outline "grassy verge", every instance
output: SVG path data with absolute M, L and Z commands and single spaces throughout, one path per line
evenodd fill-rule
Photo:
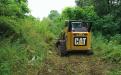
M 100 34 L 96 34 L 98 35 L 92 37 L 92 43 L 93 49 L 96 55 L 97 56 L 101 58 L 103 60 L 108 63 L 111 63 L 112 64 L 112 68 L 110 70 L 109 75 L 120 75 L 121 73 L 120 71 L 121 67 L 120 69 L 121 65 L 120 67 L 121 61 L 121 49 L 120 51 L 121 47 L 121 44 L 120 46 L 121 40 L 120 42 L 121 36 L 121 35 L 117 34 L 109 39 L 105 39 L 107 38 L 103 36 L 99 33 Z
M 36 72 L 40 67 L 44 58 L 46 58 L 48 50 L 49 50 L 50 46 L 49 47 L 49 42 L 51 42 L 54 37 L 53 33 L 50 32 L 47 27 L 49 27 L 46 25 L 50 25 L 46 22 L 43 23 L 43 24 L 38 20 L 33 18 L 19 19 L 9 18 L 4 17 L 0 18 L 3 19 L 3 26 L 1 22 L 0 24 L 4 27 L 5 24 L 5 27 L 6 31 L 7 29 L 11 30 L 7 32 L 5 31 L 3 35 L 0 36 L 0 75 L 36 75 Z M 12 33 L 8 33 L 11 31 L 12 31 Z M 4 21 L 5 20 L 7 21 Z M 11 35 L 8 35 L 9 34 Z

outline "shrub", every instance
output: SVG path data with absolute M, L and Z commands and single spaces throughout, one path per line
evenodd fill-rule
M 110 61 L 114 63 L 120 63 L 121 61 L 121 51 L 120 48 L 121 50 L 121 45 L 120 45 L 118 40 L 119 40 L 121 36 L 119 35 L 118 34 L 112 37 L 111 36 L 111 40 L 108 40 L 103 36 L 99 33 L 99 34 L 96 35 L 98 36 L 92 36 L 92 47 L 95 52 L 96 55 L 107 61 Z

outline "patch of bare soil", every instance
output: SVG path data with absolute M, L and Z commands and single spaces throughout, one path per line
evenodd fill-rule
M 60 57 L 59 54 L 58 56 L 56 52 L 53 51 L 48 54 L 48 58 L 45 61 L 45 62 L 41 68 L 38 73 L 38 75 L 107 75 L 107 74 L 109 67 L 109 66 L 102 61 L 97 57 L 94 55 L 89 56 L 80 54 L 69 54 L 71 55 L 64 57 Z

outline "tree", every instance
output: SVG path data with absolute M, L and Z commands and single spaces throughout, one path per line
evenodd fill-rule
M 70 8 L 72 7 L 68 7 L 64 9 L 62 13 L 63 18 L 70 19 L 71 20 L 75 20 L 76 19 L 77 20 L 82 18 L 83 16 L 82 12 L 83 12 L 81 8 L 77 7 L 74 7 Z
M 93 6 L 88 7 L 83 8 L 77 7 L 68 7 L 64 9 L 62 13 L 62 17 L 65 19 L 74 20 L 94 20 L 96 17 L 97 16 L 95 12 L 94 13 L 94 9 Z
M 93 1 L 91 0 L 75 0 L 76 5 L 80 7 L 84 7 L 93 5 Z
M 99 16 L 104 16 L 110 14 L 116 16 L 120 10 L 119 10 L 121 7 L 121 0 L 94 0 L 95 11 L 96 11 Z
M 51 10 L 49 15 L 47 16 L 52 20 L 53 20 L 57 19 L 60 15 L 57 10 Z
M 27 0 L 0 0 L 0 16 L 16 16 L 20 17 L 20 16 L 24 15 L 29 12 L 29 9 L 27 5 Z

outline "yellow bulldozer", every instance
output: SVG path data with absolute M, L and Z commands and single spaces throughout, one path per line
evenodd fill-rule
M 56 43 L 56 47 L 58 48 L 58 53 L 60 56 L 64 56 L 68 54 L 68 52 L 73 51 L 81 51 L 79 52 L 83 51 L 83 52 L 85 51 L 89 54 L 93 54 L 93 51 L 91 49 L 91 30 L 92 22 L 83 21 L 77 20 L 66 20 L 65 23 L 65 28 L 59 37 L 59 38 Z

